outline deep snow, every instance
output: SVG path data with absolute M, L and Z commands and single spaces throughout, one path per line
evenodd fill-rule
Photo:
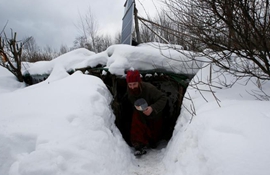
M 232 83 L 235 78 L 230 75 L 219 76 L 221 72 L 217 71 L 213 75 L 212 84 L 221 88 L 211 87 L 214 93 L 208 91 L 210 87 L 200 83 L 201 93 L 195 88 L 195 84 L 201 80 L 209 81 L 210 66 L 208 66 L 199 71 L 192 81 L 187 91 L 183 104 L 182 110 L 178 120 L 171 140 L 156 150 L 152 150 L 139 160 L 132 155 L 132 150 L 123 140 L 120 133 L 114 124 L 115 117 L 110 106 L 112 97 L 105 85 L 99 78 L 89 75 L 85 75 L 78 71 L 71 75 L 67 74 L 66 70 L 87 66 L 94 66 L 100 63 L 106 64 L 110 71 L 119 75 L 123 75 L 125 69 L 134 68 L 138 69 L 166 68 L 171 70 L 172 66 L 176 72 L 198 72 L 198 67 L 194 68 L 194 64 L 184 65 L 174 60 L 186 59 L 185 54 L 164 49 L 163 53 L 167 56 L 172 56 L 173 59 L 168 59 L 161 54 L 159 50 L 147 45 L 136 47 L 121 45 L 110 46 L 106 51 L 96 54 L 82 49 L 76 50 L 61 56 L 50 62 L 38 62 L 24 67 L 31 73 L 51 73 L 50 77 L 44 82 L 28 87 L 16 81 L 15 77 L 2 67 L 0 67 L 0 174 L 6 175 L 87 175 L 91 174 L 100 175 L 122 174 L 195 175 L 270 175 L 270 142 L 267 137 L 270 132 L 270 103 L 257 86 L 258 82 L 255 78 L 248 81 L 244 78 L 240 80 L 232 87 L 221 87 L 217 82 L 217 76 L 222 82 Z M 269 82 L 261 82 L 264 92 L 269 94 Z M 196 112 L 195 116 L 191 115 L 190 111 Z

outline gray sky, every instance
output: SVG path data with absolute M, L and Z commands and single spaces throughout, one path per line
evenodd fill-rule
M 10 36 L 10 29 L 12 28 L 14 32 L 17 32 L 18 39 L 22 39 L 26 37 L 32 36 L 35 38 L 37 45 L 41 47 L 50 46 L 50 47 L 58 50 L 62 44 L 71 47 L 76 37 L 80 35 L 79 31 L 75 26 L 79 21 L 79 15 L 84 16 L 91 9 L 93 15 L 96 19 L 100 33 L 112 35 L 121 31 L 125 0 L 0 0 L 0 30 L 1 32 L 6 22 L 9 21 L 5 31 L 8 36 Z M 157 4 L 157 0 L 136 0 L 136 5 L 139 12 L 139 16 L 146 17 L 145 11 L 152 17 L 155 13 Z M 143 4 L 144 8 L 140 5 Z M 156 6 L 153 3 L 155 1 Z

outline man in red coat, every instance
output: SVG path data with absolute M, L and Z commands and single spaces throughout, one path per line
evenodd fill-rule
M 130 136 L 131 140 L 131 143 L 135 149 L 135 155 L 141 155 L 146 153 L 145 148 L 149 146 L 153 146 L 156 145 L 160 138 L 161 133 L 162 129 L 162 112 L 167 102 L 167 98 L 165 94 L 160 91 L 154 86 L 151 84 L 146 82 L 142 82 L 139 71 L 137 70 L 131 71 L 131 70 L 127 72 L 126 80 L 128 87 L 127 91 L 129 100 L 134 106 L 132 117 L 131 130 Z

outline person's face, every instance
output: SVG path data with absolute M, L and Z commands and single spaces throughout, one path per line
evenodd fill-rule
M 128 87 L 133 90 L 133 89 L 137 89 L 139 86 L 139 82 L 130 82 L 132 83 L 128 83 Z

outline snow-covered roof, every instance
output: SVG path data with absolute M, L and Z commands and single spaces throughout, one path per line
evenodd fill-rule
M 187 51 L 181 49 L 181 46 L 177 46 L 177 51 L 168 45 L 155 43 L 145 43 L 147 44 L 142 44 L 136 47 L 134 46 L 118 44 L 120 45 L 113 45 L 109 47 L 105 51 L 96 54 L 83 48 L 74 50 L 60 56 L 56 58 L 51 61 L 43 61 L 37 62 L 33 64 L 24 63 L 25 67 L 24 74 L 28 73 L 32 75 L 37 74 L 50 74 L 56 65 L 60 65 L 64 67 L 68 71 L 74 70 L 87 67 L 94 67 L 98 65 L 102 65 L 109 70 L 110 73 L 118 75 L 124 75 L 126 70 L 131 69 L 148 70 L 152 70 L 161 69 L 168 72 L 172 72 L 178 74 L 195 74 L 201 68 L 202 64 L 203 57 L 197 57 L 195 53 Z

